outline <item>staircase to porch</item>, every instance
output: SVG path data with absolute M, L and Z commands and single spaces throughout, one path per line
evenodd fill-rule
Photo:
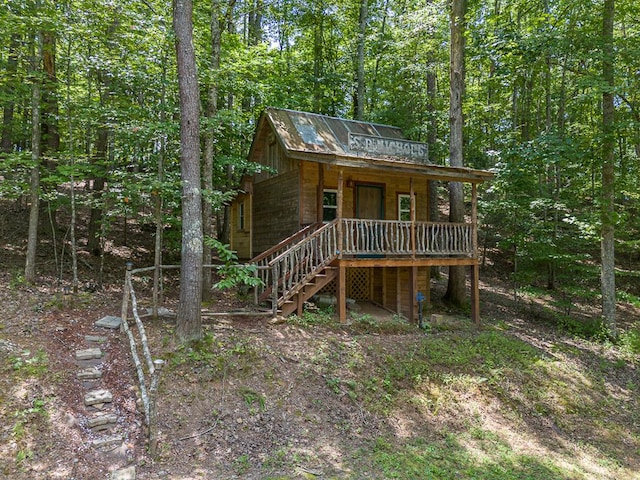
M 314 224 L 309 226 L 255 258 L 250 262 L 258 267 L 258 274 L 263 284 L 258 288 L 257 297 L 259 303 L 269 303 L 273 310 L 274 316 L 278 314 L 286 316 L 296 311 L 302 313 L 302 305 L 337 276 L 337 268 L 330 265 L 338 256 L 337 220 L 326 224 Z

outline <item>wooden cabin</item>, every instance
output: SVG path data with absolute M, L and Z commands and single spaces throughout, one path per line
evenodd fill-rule
M 418 293 L 429 299 L 430 267 L 455 265 L 470 266 L 472 317 L 479 322 L 477 219 L 477 185 L 493 176 L 490 172 L 429 164 L 427 144 L 406 140 L 399 128 L 296 111 L 267 108 L 259 119 L 248 160 L 264 165 L 263 171 L 243 180 L 242 191 L 233 202 L 231 210 L 231 246 L 240 256 L 256 264 L 264 284 L 256 293 L 256 301 L 269 303 L 275 312 L 286 315 L 296 311 L 301 313 L 305 301 L 319 292 L 335 295 L 340 321 L 346 321 L 347 300 L 368 301 L 412 319 L 416 318 Z M 471 184 L 469 223 L 429 222 L 429 200 L 430 180 Z

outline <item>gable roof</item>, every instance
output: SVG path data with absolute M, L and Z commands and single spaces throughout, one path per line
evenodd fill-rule
M 259 139 L 264 140 L 269 130 L 273 131 L 284 152 L 291 158 L 348 167 L 363 167 L 400 172 L 425 174 L 435 179 L 478 183 L 494 176 L 490 172 L 460 167 L 450 167 L 432 164 L 428 160 L 428 151 L 426 143 L 408 141 L 398 127 L 353 120 L 349 120 L 312 113 L 268 107 L 263 112 L 258 122 L 249 158 L 253 158 Z

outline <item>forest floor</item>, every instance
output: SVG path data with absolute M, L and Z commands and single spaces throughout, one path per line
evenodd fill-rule
M 205 338 L 188 349 L 175 345 L 173 319 L 144 320 L 153 355 L 164 360 L 157 405 L 159 438 L 157 459 L 148 455 L 143 417 L 136 405 L 136 377 L 125 335 L 116 331 L 104 333 L 108 338 L 103 383 L 112 393 L 119 418 L 116 430 L 126 437 L 123 446 L 106 453 L 91 446 L 93 435 L 85 426 L 87 414 L 74 355 L 101 316 L 120 314 L 125 261 L 141 266 L 152 265 L 152 237 L 131 225 L 128 246 L 109 243 L 100 287 L 97 277 L 101 260 L 79 251 L 80 294 L 69 294 L 68 253 L 62 282 L 56 273 L 56 258 L 44 232 L 38 262 L 42 273 L 36 286 L 25 285 L 22 279 L 26 241 L 26 212 L 12 205 L 0 210 L 0 449 L 0 479 L 108 479 L 112 471 L 135 464 L 138 479 L 345 479 L 640 479 L 640 355 L 640 307 L 620 302 L 618 314 L 624 341 L 615 345 L 607 341 L 589 319 L 597 316 L 597 303 L 589 296 L 570 297 L 539 290 L 514 297 L 507 266 L 496 253 L 481 270 L 482 327 L 475 328 L 464 313 L 449 311 L 436 301 L 431 311 L 447 315 L 445 321 L 424 331 L 396 317 L 354 313 L 347 325 L 337 323 L 330 314 L 319 312 L 273 324 L 264 318 L 232 317 L 205 321 Z M 246 304 L 236 293 L 217 293 L 208 310 L 225 312 Z M 149 278 L 139 278 L 136 287 L 140 306 L 149 306 Z M 176 281 L 166 282 L 166 307 L 175 311 Z M 434 298 L 444 289 L 444 279 L 435 283 Z

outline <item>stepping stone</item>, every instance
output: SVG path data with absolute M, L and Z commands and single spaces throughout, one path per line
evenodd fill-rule
M 117 423 L 117 415 L 112 413 L 101 413 L 92 417 L 87 420 L 87 426 L 94 431 L 99 431 L 106 430 L 113 426 Z
M 93 335 L 85 335 L 85 341 L 89 342 L 90 343 L 104 343 L 107 341 L 107 337 L 103 336 Z
M 85 360 L 98 359 L 103 356 L 103 352 L 98 348 L 89 348 L 91 349 L 80 350 L 76 351 L 75 356 L 77 360 Z
M 93 380 L 101 378 L 102 372 L 95 367 L 88 367 L 77 372 L 77 378 L 80 380 Z
M 106 316 L 95 322 L 95 325 L 105 328 L 112 329 L 118 329 L 122 322 L 122 318 L 115 316 Z
M 95 447 L 101 449 L 106 449 L 110 447 L 113 447 L 117 445 L 122 442 L 123 438 L 121 435 L 109 435 L 111 436 L 106 436 L 95 439 L 90 442 Z
M 97 408 L 101 408 L 104 403 L 111 403 L 113 398 L 111 393 L 108 390 L 100 389 L 98 390 L 93 390 L 86 393 L 84 400 L 86 406 L 94 406 Z
M 131 466 L 126 468 L 118 470 L 112 472 L 111 476 L 111 480 L 136 480 L 136 471 L 135 466 Z

